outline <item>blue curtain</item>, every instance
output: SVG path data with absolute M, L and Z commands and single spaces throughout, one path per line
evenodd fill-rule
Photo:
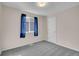
M 26 14 L 22 14 L 21 17 L 21 29 L 20 34 L 20 38 L 25 38 L 26 34 Z
M 38 36 L 38 18 L 36 17 L 34 17 L 34 36 Z

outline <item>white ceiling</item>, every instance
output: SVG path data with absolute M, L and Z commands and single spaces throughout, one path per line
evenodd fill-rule
M 36 4 L 36 2 L 4 2 L 1 4 L 11 7 L 16 8 L 23 11 L 27 11 L 33 13 L 40 15 L 45 15 L 46 16 L 57 13 L 58 12 L 62 11 L 75 6 L 79 5 L 79 3 L 77 2 L 48 2 L 46 6 L 44 7 L 38 7 Z

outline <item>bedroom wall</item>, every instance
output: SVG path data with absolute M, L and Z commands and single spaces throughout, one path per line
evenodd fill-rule
M 57 35 L 56 44 L 66 47 L 67 47 L 71 49 L 73 49 L 79 51 L 79 6 L 75 6 L 77 7 L 73 7 L 69 9 L 65 10 L 62 12 L 60 12 L 54 15 L 52 15 L 52 17 L 55 16 L 56 18 L 56 24 L 57 32 L 56 35 L 57 33 L 56 37 Z
M 11 49 L 14 48 L 22 46 L 36 42 L 44 40 L 46 40 L 47 36 L 47 29 L 46 31 L 47 28 L 46 23 L 47 25 L 47 21 L 46 16 L 42 16 L 33 14 L 26 12 L 21 11 L 17 9 L 5 6 L 2 6 L 3 10 L 3 16 L 2 14 L 3 18 L 3 23 L 2 21 L 3 25 L 2 24 L 3 28 L 3 32 L 2 37 L 3 42 L 2 40 L 3 45 L 2 46 L 3 50 Z M 38 21 L 38 25 L 39 23 L 38 27 L 39 31 L 38 29 L 39 32 L 39 35 L 36 37 L 33 36 L 33 34 L 34 33 L 26 34 L 26 38 L 22 39 L 21 37 L 20 39 L 20 18 L 22 13 L 28 14 L 26 15 L 28 16 L 32 16 L 30 17 L 38 16 L 39 20 Z
M 2 39 L 2 22 L 1 24 L 2 20 L 2 5 L 0 3 L 0 53 L 1 55 L 2 45 L 2 41 L 1 43 Z

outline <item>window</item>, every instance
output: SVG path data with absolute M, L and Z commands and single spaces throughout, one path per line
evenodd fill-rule
M 34 22 L 30 22 L 30 31 L 33 32 L 34 32 Z
M 30 17 L 27 17 L 26 20 L 26 33 L 30 33 L 34 32 L 34 19 Z
M 29 22 L 26 22 L 26 33 L 29 32 Z

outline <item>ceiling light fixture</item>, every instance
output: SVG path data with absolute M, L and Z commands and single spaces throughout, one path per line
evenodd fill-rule
M 45 7 L 47 3 L 48 2 L 37 2 L 37 6 L 41 7 Z

